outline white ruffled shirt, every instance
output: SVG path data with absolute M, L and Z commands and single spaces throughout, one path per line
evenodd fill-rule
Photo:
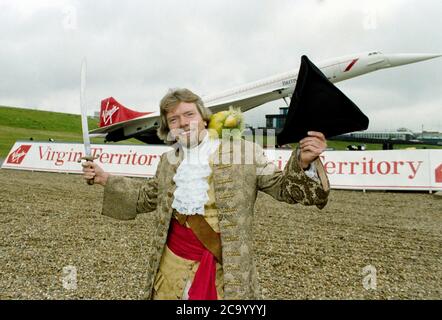
M 208 179 L 212 172 L 209 162 L 210 156 L 217 150 L 220 143 L 219 139 L 211 139 L 207 133 L 200 144 L 192 148 L 187 148 L 183 147 L 183 160 L 179 166 L 173 179 L 177 187 L 174 193 L 174 200 L 172 204 L 172 208 L 176 209 L 180 214 L 191 215 L 197 214 L 204 215 L 205 211 L 204 208 L 209 199 L 208 192 L 209 188 Z

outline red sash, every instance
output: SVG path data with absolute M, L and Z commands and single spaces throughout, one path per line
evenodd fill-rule
M 189 300 L 217 300 L 216 282 L 216 260 L 213 254 L 203 246 L 191 229 L 181 225 L 179 223 L 176 219 L 172 219 L 171 225 L 169 231 L 167 243 L 168 248 L 175 254 L 178 256 L 188 260 L 198 261 L 200 262 L 189 291 Z

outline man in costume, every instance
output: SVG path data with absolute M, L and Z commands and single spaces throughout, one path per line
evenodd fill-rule
M 187 89 L 169 90 L 160 103 L 161 122 L 157 135 L 168 144 L 174 143 L 174 149 L 162 155 L 154 177 L 143 181 L 122 177 L 112 176 L 90 161 L 83 163 L 84 179 L 94 179 L 95 183 L 104 186 L 103 214 L 118 219 L 133 219 L 140 213 L 156 211 L 157 222 L 156 231 L 152 236 L 152 248 L 148 262 L 147 299 L 260 299 L 254 255 L 252 227 L 255 203 L 258 191 L 265 192 L 277 200 L 292 204 L 315 205 L 321 209 L 326 205 L 329 192 L 329 183 L 319 156 L 326 148 L 325 136 L 319 132 L 310 132 L 293 152 L 283 172 L 267 160 L 261 147 L 252 142 L 236 138 L 220 139 L 207 131 L 210 119 L 210 111 L 205 108 L 200 97 Z

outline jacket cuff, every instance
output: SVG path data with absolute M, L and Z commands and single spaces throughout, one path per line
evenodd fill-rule
M 106 216 L 121 220 L 128 220 L 136 218 L 136 208 L 138 200 L 139 188 L 135 186 L 135 183 L 129 178 L 114 176 L 110 176 L 108 179 L 104 189 L 104 193 L 102 210 L 102 214 Z

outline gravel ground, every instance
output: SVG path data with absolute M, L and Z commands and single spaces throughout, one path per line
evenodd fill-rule
M 255 209 L 255 247 L 260 283 L 266 298 L 271 299 L 442 299 L 442 198 L 426 193 L 361 192 L 332 190 L 327 207 L 320 211 L 314 207 L 292 206 L 278 202 L 264 194 L 260 194 Z M 98 186 L 89 187 L 76 175 L 6 170 L 0 171 L 0 299 L 140 299 L 144 293 L 146 253 L 149 249 L 149 235 L 152 230 L 152 214 L 140 215 L 135 221 L 121 222 L 100 215 L 102 194 L 102 188 Z M 77 283 L 63 283 L 68 268 L 76 267 Z M 376 273 L 376 282 L 368 280 L 369 275 L 363 272 L 364 266 Z

